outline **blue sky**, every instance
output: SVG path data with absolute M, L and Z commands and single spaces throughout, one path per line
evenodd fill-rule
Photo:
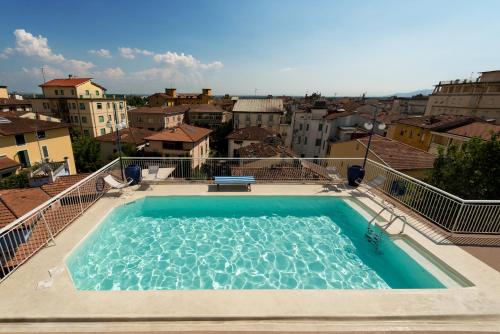
M 500 69 L 500 20 L 500 1 L 333 1 L 295 1 L 289 0 L 215 1 L 85 1 L 81 7 L 78 2 L 58 1 L 18 1 L 2 2 L 2 11 L 13 15 L 3 15 L 0 24 L 0 82 L 17 91 L 38 92 L 42 78 L 40 67 L 44 66 L 46 79 L 72 74 L 92 77 L 113 93 L 152 93 L 173 85 L 181 91 L 194 92 L 210 86 L 216 94 L 255 94 L 289 94 L 300 95 L 318 90 L 324 95 L 359 95 L 364 92 L 376 95 L 430 88 L 440 80 L 467 78 L 481 71 Z

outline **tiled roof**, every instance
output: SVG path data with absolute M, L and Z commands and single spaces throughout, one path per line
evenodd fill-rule
M 0 98 L 0 106 L 20 105 L 31 105 L 31 102 L 27 100 L 23 100 L 8 98 Z
M 264 143 L 253 143 L 243 147 L 239 149 L 239 156 L 243 158 L 256 158 L 279 157 L 296 157 L 294 152 L 282 146 L 276 146 Z
M 54 122 L 38 120 L 26 118 L 22 118 L 11 115 L 6 115 L 0 114 L 4 121 L 0 121 L 0 135 L 9 135 L 25 133 L 55 129 L 62 128 L 68 128 L 70 125 L 60 122 Z
M 144 138 L 152 135 L 156 132 L 154 131 L 138 128 L 130 127 L 120 130 L 119 129 L 120 141 L 122 143 L 126 143 L 138 145 L 145 143 L 145 139 Z M 112 132 L 95 138 L 97 141 L 104 142 L 116 142 L 116 133 Z
M 80 181 L 91 174 L 89 173 L 84 173 L 80 174 L 63 176 L 58 177 L 55 182 L 43 185 L 40 188 L 49 195 L 53 197 Z
M 354 112 L 350 111 L 342 111 L 340 112 L 335 112 L 328 114 L 325 118 L 325 119 L 330 120 L 338 119 L 339 118 L 348 116 L 353 115 L 354 115 Z
M 254 126 L 250 126 L 252 127 L 248 127 L 235 130 L 226 137 L 226 139 L 241 140 L 249 140 L 262 141 L 268 137 L 278 135 L 271 128 Z
M 3 157 L 0 157 L 0 170 L 2 170 L 15 167 L 20 166 L 20 163 L 5 156 L 1 156 Z
M 492 134 L 500 134 L 500 126 L 493 124 L 485 122 L 475 122 L 470 124 L 452 129 L 445 132 L 447 133 L 460 136 L 467 137 L 479 137 L 485 140 L 491 139 Z
M 452 127 L 466 124 L 471 122 L 473 119 L 469 117 L 450 115 L 435 115 L 431 116 L 426 116 L 414 117 L 398 120 L 394 122 L 397 123 L 409 125 L 426 129 L 435 130 L 440 130 Z
M 398 141 L 376 135 L 374 135 L 371 142 L 370 151 L 376 155 L 386 163 L 390 167 L 397 170 L 428 169 L 433 168 L 434 161 L 437 157 L 427 152 L 405 144 Z M 356 140 L 361 143 L 366 147 L 369 139 L 367 136 Z
M 138 113 L 142 113 L 163 114 L 180 114 L 184 113 L 189 109 L 189 105 L 177 105 L 179 106 L 163 107 L 142 107 L 129 110 L 128 112 L 133 114 Z
M 275 99 L 271 98 L 272 99 L 239 99 L 236 103 L 233 108 L 233 112 L 283 112 L 284 110 L 283 104 L 283 100 L 279 99 Z
M 0 201 L 0 228 L 2 228 L 9 224 L 17 218 L 1 200 Z
M 226 112 L 226 111 L 219 107 L 215 105 L 211 104 L 198 104 L 196 105 L 191 105 L 189 108 L 189 113 L 203 113 L 207 112 L 214 113 L 222 113 Z
M 163 130 L 145 138 L 147 140 L 155 141 L 186 142 L 196 142 L 209 135 L 212 131 L 208 129 L 189 125 L 185 124 L 180 125 L 170 129 Z
M 11 213 L 17 217 L 21 216 L 50 199 L 51 197 L 40 188 L 24 188 L 22 189 L 10 189 L 0 190 L 0 199 L 3 203 L 5 207 L 9 209 Z
M 87 77 L 88 78 L 81 77 L 83 78 L 70 78 L 54 79 L 46 82 L 38 86 L 42 87 L 59 86 L 68 87 L 72 87 L 77 86 L 86 82 L 92 79 L 93 78 Z

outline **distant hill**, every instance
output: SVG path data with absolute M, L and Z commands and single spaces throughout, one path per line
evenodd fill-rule
M 425 95 L 429 95 L 431 94 L 433 90 L 431 89 L 420 89 L 422 90 L 418 90 L 410 92 L 402 92 L 393 94 L 393 96 L 404 97 L 411 97 L 420 94 Z

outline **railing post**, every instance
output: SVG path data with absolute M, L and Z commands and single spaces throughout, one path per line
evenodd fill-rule
M 54 245 L 56 244 L 55 241 L 53 234 L 47 222 L 44 214 L 42 210 L 41 215 L 48 232 L 50 236 L 50 238 L 54 244 Z
M 463 209 L 463 208 L 465 204 L 462 201 L 460 204 L 460 207 L 456 218 L 455 219 L 452 227 L 451 230 L 452 233 L 455 233 L 455 229 L 459 219 L 460 219 Z
M 83 209 L 82 199 L 80 189 L 80 187 L 77 188 L 79 198 L 79 202 L 81 210 L 81 212 L 82 214 L 84 210 Z

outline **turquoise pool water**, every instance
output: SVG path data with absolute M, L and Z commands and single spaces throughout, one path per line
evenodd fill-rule
M 341 198 L 301 196 L 180 196 L 176 197 L 148 197 L 114 209 L 97 228 L 71 253 L 66 262 L 76 288 L 80 290 L 180 290 L 203 289 L 379 289 L 402 288 L 444 288 L 442 284 L 384 235 L 378 253 L 364 237 L 367 221 Z

